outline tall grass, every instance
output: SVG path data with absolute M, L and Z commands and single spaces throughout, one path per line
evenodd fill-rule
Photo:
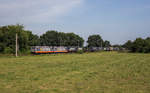
M 0 57 L 0 93 L 150 93 L 150 54 L 138 54 L 126 53 L 106 52 L 97 53 L 75 54 L 69 54 L 47 55 L 25 56 L 16 58 L 14 57 Z

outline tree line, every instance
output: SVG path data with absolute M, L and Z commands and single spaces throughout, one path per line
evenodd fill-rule
M 122 46 L 124 47 L 130 51 L 130 52 L 134 52 L 145 53 L 150 53 L 150 37 L 145 38 L 147 39 L 139 38 L 135 38 L 137 39 L 133 41 L 129 40 Z
M 17 32 L 18 34 L 19 52 L 23 53 L 30 52 L 30 47 L 33 46 L 71 46 L 69 47 L 74 46 L 83 47 L 84 45 L 84 39 L 78 35 L 74 33 L 69 33 L 59 32 L 52 30 L 50 30 L 40 36 L 33 34 L 32 31 L 26 30 L 25 30 L 23 25 L 17 24 L 18 25 L 13 25 L 1 26 L 0 29 L 0 53 L 15 53 L 15 36 Z M 127 41 L 125 44 L 121 45 L 113 45 L 116 47 L 123 47 L 127 49 L 131 52 L 140 52 L 149 53 L 150 51 L 150 38 L 142 39 L 143 38 L 138 38 L 134 41 L 130 41 L 132 40 Z M 87 42 L 87 46 L 85 47 L 108 47 L 112 46 L 108 40 L 104 41 L 100 35 L 90 35 L 88 38 Z
M 74 46 L 83 47 L 84 43 L 84 39 L 78 35 L 74 33 L 69 33 L 59 32 L 52 30 L 48 31 L 42 35 L 40 36 L 33 34 L 32 31 L 26 30 L 25 30 L 23 25 L 17 24 L 18 25 L 13 25 L 1 26 L 0 29 L 0 53 L 15 53 L 15 36 L 17 32 L 18 34 L 19 52 L 25 53 L 26 52 L 30 52 L 30 47 L 33 46 L 71 46 L 69 47 Z M 90 35 L 87 42 L 88 43 L 88 47 L 106 47 L 111 46 L 109 41 L 104 41 L 101 37 L 100 35 Z
M 111 46 L 110 41 L 106 40 L 105 42 L 100 35 L 91 35 L 88 37 L 87 44 L 88 42 L 88 47 L 110 47 Z
M 44 34 L 40 36 L 33 34 L 32 31 L 26 30 L 25 30 L 23 25 L 22 25 L 16 24 L 18 25 L 14 25 L 2 26 L 0 28 L 0 53 L 15 53 L 15 40 L 16 42 L 15 37 L 17 32 L 18 34 L 18 41 L 19 52 L 23 53 L 28 52 L 30 52 L 30 47 L 33 46 L 77 46 L 82 47 L 84 43 L 84 39 L 78 35 L 77 35 L 73 33 L 68 33 L 53 31 L 48 31 Z
M 30 46 L 34 45 L 38 45 L 39 43 L 39 37 L 36 35 L 32 34 L 32 32 L 27 30 L 24 30 L 24 26 L 22 25 L 9 25 L 7 26 L 1 26 L 0 29 L 0 52 L 3 53 L 14 53 L 15 51 L 15 40 L 16 42 L 15 37 L 17 32 L 18 34 L 18 38 L 19 38 L 18 42 L 19 44 L 19 48 L 20 52 L 27 52 L 25 51 L 29 50 Z

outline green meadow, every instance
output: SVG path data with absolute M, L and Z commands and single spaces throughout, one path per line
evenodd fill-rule
M 42 55 L 22 56 L 17 58 L 13 57 L 1 56 L 0 59 L 0 93 L 150 93 L 150 54 L 140 54 L 109 52 L 99 52 L 97 53 L 74 54 L 69 54 L 47 55 Z

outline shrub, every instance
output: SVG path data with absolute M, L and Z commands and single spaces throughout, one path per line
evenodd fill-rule
M 83 54 L 85 52 L 82 50 L 78 50 L 77 53 L 79 54 Z
M 5 54 L 9 54 L 13 53 L 13 49 L 9 47 L 6 47 L 4 50 L 4 51 Z
M 1 42 L 0 44 L 0 52 L 3 52 L 4 50 L 4 46 Z

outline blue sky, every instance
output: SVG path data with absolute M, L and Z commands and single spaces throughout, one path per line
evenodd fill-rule
M 5 25 L 14 24 L 21 23 L 19 24 L 24 24 L 25 28 L 26 29 L 31 30 L 36 34 L 40 35 L 44 33 L 48 30 L 57 30 L 63 32 L 73 32 L 80 35 L 80 36 L 84 37 L 85 40 L 87 40 L 88 36 L 94 34 L 100 34 L 104 40 L 109 40 L 113 44 L 122 44 L 128 40 L 133 40 L 138 37 L 142 37 L 144 38 L 150 36 L 150 0 L 0 0 L 0 24 L 1 26 Z

